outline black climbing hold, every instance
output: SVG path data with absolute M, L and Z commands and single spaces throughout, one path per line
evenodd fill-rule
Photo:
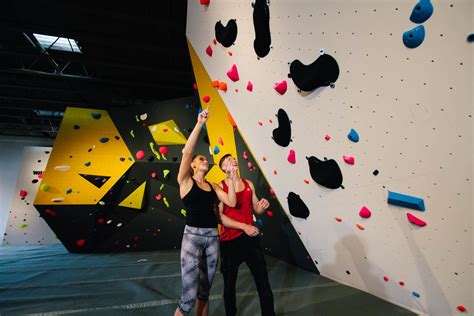
M 470 43 L 474 42 L 474 33 L 472 33 L 468 35 L 467 38 L 467 42 L 471 42 Z
M 179 159 L 176 157 L 174 157 L 172 158 L 173 162 L 175 162 Z
M 72 127 L 76 130 L 80 129 L 80 126 L 79 125 L 75 125 Z
M 322 161 L 312 155 L 310 158 L 306 157 L 308 160 L 308 164 L 310 169 L 310 173 L 313 180 L 317 183 L 325 187 L 332 189 L 336 189 L 341 187 L 343 179 L 342 173 L 336 161 L 332 159 L 326 161 Z
M 118 140 L 121 138 L 119 136 L 115 136 L 115 139 Z
M 269 52 L 271 48 L 271 40 L 269 20 L 270 19 L 269 8 L 269 2 L 266 0 L 256 0 L 253 5 L 253 19 L 255 34 L 254 49 L 258 57 L 262 58 L 266 56 Z
M 309 65 L 304 65 L 300 60 L 294 60 L 290 66 L 290 76 L 297 87 L 303 91 L 311 91 L 323 86 L 329 86 L 337 81 L 339 74 L 339 67 L 337 61 L 331 56 L 327 54 L 322 54 L 314 62 Z
M 37 183 L 38 181 L 38 179 L 34 179 L 33 178 L 32 183 Z
M 154 157 L 150 155 L 150 156 L 147 157 L 147 161 L 149 162 L 153 162 L 154 161 Z
M 235 19 L 230 19 L 225 27 L 222 25 L 221 21 L 216 22 L 215 27 L 215 39 L 225 47 L 229 47 L 235 42 L 237 35 L 237 24 Z
M 373 171 L 373 175 L 376 176 L 380 173 L 379 172 L 377 169 Z
M 279 109 L 277 115 L 276 115 L 278 119 L 278 128 L 274 129 L 273 132 L 273 138 L 275 142 L 279 145 L 283 147 L 287 147 L 289 144 L 291 140 L 291 127 L 289 118 L 287 114 L 283 109 Z
M 304 201 L 300 198 L 301 197 L 293 192 L 290 192 L 287 197 L 290 214 L 295 217 L 306 219 L 309 216 L 310 212 Z

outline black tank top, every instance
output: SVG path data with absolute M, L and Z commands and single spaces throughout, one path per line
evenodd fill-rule
M 182 198 L 182 200 L 186 210 L 186 225 L 194 227 L 207 228 L 217 228 L 217 220 L 215 210 L 217 196 L 211 184 L 209 184 L 211 191 L 206 191 L 200 188 L 192 177 L 193 183 L 191 190 Z

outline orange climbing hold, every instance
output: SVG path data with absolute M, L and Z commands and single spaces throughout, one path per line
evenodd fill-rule
M 231 112 L 227 112 L 227 116 L 229 121 L 233 127 L 236 127 L 237 126 L 236 123 L 233 118 L 231 114 L 229 113 Z
M 227 91 L 228 88 L 226 83 L 224 82 L 220 82 L 219 85 L 219 90 L 223 91 Z
M 358 223 L 356 225 L 358 229 L 363 230 L 365 230 L 365 227 L 362 225 Z
M 217 79 L 216 81 L 212 81 L 211 83 L 212 87 L 216 88 L 217 86 L 218 88 L 220 83 Z
M 335 217 L 335 220 L 339 222 L 342 222 L 342 218 L 338 217 Z
M 304 178 L 304 182 L 307 184 L 311 183 L 310 182 L 309 180 L 305 179 Z

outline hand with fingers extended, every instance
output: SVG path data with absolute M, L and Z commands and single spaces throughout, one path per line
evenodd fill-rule
M 209 106 L 208 108 L 202 111 L 198 116 L 198 123 L 202 124 L 204 125 L 208 119 L 209 117 Z
M 262 198 L 257 204 L 257 208 L 256 211 L 258 212 L 262 212 L 268 208 L 270 204 L 267 199 Z
M 259 229 L 257 227 L 250 225 L 248 225 L 246 224 L 243 229 L 246 234 L 251 237 L 254 237 L 258 235 L 259 233 Z
M 234 166 L 230 166 L 232 167 L 227 168 L 226 173 L 226 180 L 234 181 L 237 177 L 237 168 Z

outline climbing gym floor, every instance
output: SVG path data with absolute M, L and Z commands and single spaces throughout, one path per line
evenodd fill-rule
M 10 246 L 0 247 L 0 315 L 36 314 L 41 315 L 126 315 L 138 313 L 142 315 L 172 315 L 178 301 L 181 286 L 180 279 L 179 251 L 142 252 L 110 254 L 70 254 L 60 245 L 17 247 Z M 276 315 L 414 315 L 408 311 L 357 289 L 342 285 L 318 275 L 303 270 L 271 257 L 267 257 L 267 263 L 275 300 Z M 239 272 L 237 291 L 239 315 L 260 315 L 260 310 L 258 298 L 252 278 L 247 266 L 243 264 Z M 210 315 L 225 315 L 222 296 L 223 284 L 222 275 L 218 273 L 211 291 L 210 304 Z

